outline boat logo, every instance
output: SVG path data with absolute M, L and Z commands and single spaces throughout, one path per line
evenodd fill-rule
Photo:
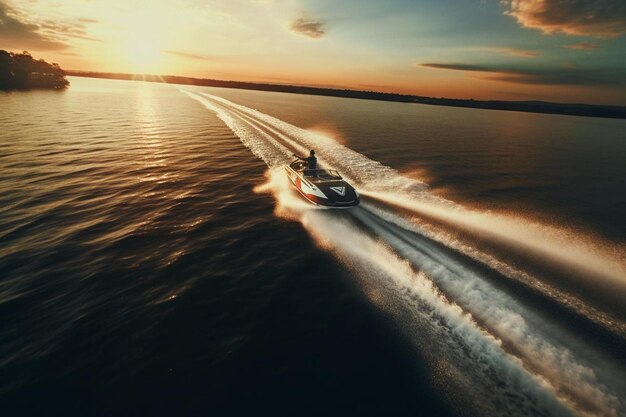
M 330 187 L 331 191 L 332 190 L 341 196 L 345 196 L 345 187 Z

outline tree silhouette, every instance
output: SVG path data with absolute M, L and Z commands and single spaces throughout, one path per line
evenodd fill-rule
M 0 50 L 0 90 L 43 88 L 61 89 L 68 87 L 69 83 L 65 77 L 66 75 L 59 65 L 55 63 L 50 64 L 42 59 L 36 61 L 26 50 L 22 53 L 12 53 L 4 50 Z

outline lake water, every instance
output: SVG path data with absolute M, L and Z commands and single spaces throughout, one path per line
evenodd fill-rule
M 68 91 L 37 91 L 0 94 L 0 407 L 6 415 L 394 415 L 626 415 L 626 303 L 626 121 L 406 104 L 276 93 L 71 77 Z M 311 208 L 289 189 L 280 166 L 314 147 L 322 165 L 336 169 L 362 193 L 362 205 L 354 210 L 333 211 Z

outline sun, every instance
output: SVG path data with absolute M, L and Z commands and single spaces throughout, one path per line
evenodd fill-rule
M 128 61 L 134 72 L 145 73 L 156 72 L 162 59 L 162 52 L 154 38 L 146 37 L 129 39 L 125 46 Z

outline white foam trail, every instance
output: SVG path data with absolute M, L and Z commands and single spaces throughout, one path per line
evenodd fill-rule
M 418 236 L 393 229 L 378 220 L 376 216 L 368 215 L 366 211 L 355 211 L 355 216 L 403 256 L 434 280 L 436 284 L 460 306 L 469 311 L 495 335 L 513 346 L 529 368 L 548 379 L 561 394 L 573 396 L 593 411 L 618 409 L 619 401 L 615 394 L 610 394 L 599 380 L 592 366 L 611 371 L 603 373 L 603 378 L 616 382 L 611 373 L 614 369 L 607 365 L 601 366 L 602 358 L 596 353 L 589 352 L 587 346 L 582 346 L 575 340 L 542 318 L 537 317 L 530 313 L 512 297 L 494 287 L 460 262 Z M 574 357 L 571 347 L 586 354 Z
M 201 103 L 208 109 L 216 113 L 219 118 L 238 136 L 244 145 L 250 149 L 252 153 L 264 161 L 269 166 L 277 166 L 285 163 L 286 159 L 286 155 L 290 154 L 289 150 L 270 136 L 261 131 L 250 126 L 250 124 L 242 121 L 233 115 L 231 111 L 208 100 L 197 94 L 184 90 L 179 90 L 182 92 Z
M 204 96 L 219 103 L 227 108 L 231 108 L 250 116 L 259 123 L 279 133 L 282 139 L 290 136 L 290 141 L 297 139 L 297 143 L 306 150 L 315 148 L 318 159 L 322 164 L 341 169 L 342 175 L 352 182 L 360 184 L 368 184 L 374 190 L 391 188 L 408 192 L 423 192 L 427 191 L 426 185 L 419 181 L 402 176 L 394 169 L 372 160 L 359 153 L 352 150 L 330 138 L 322 134 L 305 130 L 263 113 L 229 101 L 217 96 L 203 93 Z M 425 197 L 434 198 L 438 198 L 425 192 Z
M 473 330 L 464 336 L 464 344 L 471 349 L 486 349 L 485 344 L 489 345 L 490 352 L 499 358 L 497 372 L 514 372 L 518 382 L 508 381 L 507 387 L 521 384 L 533 399 L 548 395 L 553 403 L 558 396 L 562 402 L 599 415 L 617 415 L 620 408 L 619 401 L 599 383 L 592 367 L 580 363 L 569 350 L 549 342 L 551 337 L 537 326 L 537 319 L 521 307 L 510 297 L 502 295 L 477 276 L 468 278 L 461 265 L 456 265 L 450 260 L 436 253 L 434 260 L 416 251 L 416 242 L 404 248 L 403 254 L 426 271 L 449 294 L 465 308 L 475 314 L 496 334 L 505 335 L 508 343 L 512 343 L 537 374 L 533 375 L 527 372 L 516 358 L 501 351 L 498 340 L 481 330 L 470 320 Z M 382 190 L 391 183 L 411 198 L 418 194 L 430 204 L 450 210 L 455 209 L 454 204 L 430 195 L 423 184 L 401 176 L 394 170 L 371 160 L 327 138 L 303 130 L 267 115 L 214 96 L 204 94 L 210 101 L 195 94 L 186 93 L 217 113 L 251 150 L 271 166 L 282 165 L 292 152 L 280 143 L 316 149 L 323 159 L 344 171 L 350 172 L 350 178 L 361 183 L 370 193 L 378 193 L 378 198 L 387 198 Z M 361 265 L 358 272 L 367 275 L 372 267 L 397 282 L 428 282 L 427 276 L 414 273 L 408 265 L 382 245 L 364 236 L 355 229 L 339 222 L 337 218 L 312 210 L 300 199 L 294 199 L 288 189 L 285 176 L 280 174 L 283 184 L 275 183 L 280 179 L 274 177 L 268 186 L 277 196 L 277 214 L 301 221 L 323 246 L 333 249 L 347 265 Z M 429 297 L 430 308 L 446 318 L 449 313 L 449 303 L 442 305 Z M 397 250 L 402 250 L 402 243 L 384 230 L 377 230 Z M 420 284 L 419 297 L 426 297 L 424 287 Z M 452 305 L 453 310 L 464 316 L 457 305 Z M 346 247 L 343 242 L 346 235 L 350 244 Z M 445 301 L 433 287 L 432 292 Z M 452 321 L 446 322 L 456 330 L 455 326 Z M 376 224 L 370 224 L 371 229 L 376 230 Z M 364 246 L 358 242 L 369 242 Z M 344 168 L 346 161 L 351 165 Z
M 382 208 L 362 202 L 362 205 L 382 219 L 410 232 L 429 237 L 434 240 L 443 243 L 449 247 L 499 271 L 505 277 L 526 283 L 532 288 L 537 289 L 543 294 L 585 316 L 608 329 L 614 329 L 617 333 L 626 334 L 626 323 L 617 320 L 571 295 L 521 270 L 511 266 L 489 254 L 479 250 L 458 239 L 449 233 L 426 224 L 418 225 Z
M 479 367 L 484 375 L 499 375 L 493 379 L 503 378 L 499 387 L 490 387 L 500 391 L 501 398 L 514 397 L 528 409 L 540 414 L 559 415 L 570 414 L 563 404 L 571 406 L 565 398 L 558 398 L 558 390 L 547 380 L 527 371 L 520 360 L 504 351 L 499 340 L 481 329 L 465 311 L 442 296 L 426 274 L 413 271 L 409 263 L 399 257 L 383 244 L 358 231 L 356 227 L 338 217 L 302 204 L 302 199 L 294 194 L 280 168 L 269 171 L 269 181 L 258 191 L 272 191 L 277 200 L 276 215 L 300 221 L 320 245 L 331 252 L 361 276 L 372 280 L 395 283 L 395 291 L 415 314 L 414 319 L 433 321 L 441 333 L 440 337 L 460 338 L 464 349 L 468 349 L 472 364 Z M 480 392 L 495 382 L 483 381 L 484 386 L 471 388 L 477 395 L 486 396 L 487 392 Z M 514 415 L 521 410 L 507 409 L 504 415 Z M 497 414 L 505 410 L 489 410 Z M 448 331 L 453 334 L 445 336 Z M 602 394 L 594 390 L 594 394 Z
M 363 190 L 360 194 L 369 195 L 380 200 L 386 201 L 396 206 L 454 225 L 463 229 L 489 236 L 493 239 L 508 242 L 526 250 L 545 257 L 549 257 L 562 263 L 604 278 L 626 289 L 626 266 L 617 258 L 611 258 L 603 253 L 599 253 L 600 248 L 594 248 L 582 241 L 579 235 L 575 237 L 566 231 L 552 226 L 528 221 L 522 221 L 498 214 L 481 212 L 464 208 L 457 205 L 452 207 L 448 204 L 425 200 L 389 192 Z M 604 245 L 601 250 L 612 251 L 609 245 Z
M 321 134 L 307 131 L 260 112 L 210 94 L 201 93 L 229 114 L 238 113 L 249 117 L 282 141 L 298 145 L 300 150 L 315 148 L 321 162 L 340 170 L 348 180 L 357 184 L 361 194 L 373 196 L 392 205 L 398 205 L 415 213 L 426 214 L 467 230 L 472 230 L 484 236 L 492 236 L 532 252 L 538 257 L 548 257 L 556 260 L 566 267 L 574 267 L 582 271 L 589 271 L 597 277 L 604 278 L 601 282 L 617 284 L 616 291 L 625 291 L 626 259 L 623 255 L 626 248 L 612 246 L 598 239 L 583 239 L 579 234 L 563 229 L 502 215 L 469 210 L 457 204 L 431 194 L 424 183 L 402 176 L 395 170 L 370 159 Z M 626 323 L 621 322 L 574 297 L 567 292 L 556 290 L 550 291 L 549 285 L 535 279 L 525 280 L 529 275 L 522 272 L 510 274 L 514 269 L 473 246 L 469 255 L 485 262 L 496 270 L 506 269 L 503 273 L 543 291 L 548 290 L 557 300 L 582 313 L 590 316 L 594 321 L 607 325 L 623 334 L 626 329 Z M 431 232 L 431 236 L 443 243 L 460 249 L 469 247 L 455 238 L 451 239 L 440 230 Z M 279 165 L 263 157 L 270 167 Z M 286 150 L 285 157 L 291 156 L 291 151 Z M 281 159 L 279 164 L 284 164 L 287 159 Z M 589 243 L 595 240 L 597 244 Z
M 429 193 L 425 183 L 401 175 L 395 170 L 354 151 L 326 136 L 299 128 L 276 118 L 216 96 L 204 93 L 205 97 L 250 116 L 268 128 L 273 129 L 281 138 L 294 142 L 292 138 L 297 138 L 299 144 L 305 149 L 315 148 L 320 160 L 341 171 L 347 179 L 358 184 L 361 193 L 415 212 L 427 215 L 482 234 L 486 234 L 558 261 L 564 264 L 593 274 L 608 280 L 626 291 L 626 248 L 600 241 L 596 238 L 583 238 L 577 233 L 553 226 L 492 213 L 466 209 L 459 205 Z

